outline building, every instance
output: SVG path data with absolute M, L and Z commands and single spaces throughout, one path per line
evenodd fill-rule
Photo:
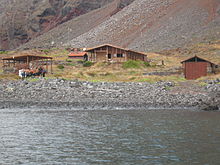
M 205 76 L 209 75 L 207 74 L 215 73 L 215 69 L 217 68 L 217 65 L 209 61 L 199 57 L 195 56 L 181 62 L 183 65 L 183 67 L 185 78 L 190 80 L 199 78 Z
M 122 62 L 130 60 L 136 60 L 147 61 L 147 55 L 144 53 L 139 52 L 115 46 L 108 44 L 104 44 L 106 45 L 102 45 L 92 48 L 90 48 L 86 49 L 86 52 L 88 52 L 88 60 L 94 62 Z
M 18 55 L 16 56 L 6 57 L 2 58 L 3 67 L 3 71 L 14 72 L 19 72 L 17 71 L 21 69 L 38 68 L 40 66 L 44 66 L 47 71 L 49 71 L 49 68 L 52 73 L 52 57 L 41 56 L 31 55 Z
M 73 51 L 75 52 L 71 52 L 68 56 L 69 59 L 74 59 L 79 60 L 88 61 L 88 56 L 86 52 L 79 52 Z

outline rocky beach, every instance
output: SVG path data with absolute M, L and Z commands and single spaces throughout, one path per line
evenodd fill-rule
M 177 109 L 181 110 L 185 109 L 200 110 L 219 110 L 220 106 L 220 79 L 207 81 L 203 85 L 195 84 L 191 84 L 188 81 L 177 84 L 170 82 L 145 83 L 131 82 L 128 83 L 124 82 L 87 82 L 75 80 L 53 79 L 48 80 L 42 79 L 33 81 L 29 80 L 9 81 L 0 81 L 0 109 L 9 109 L 14 108 L 27 109 L 31 108 L 50 109 L 58 108 L 63 109 L 90 110 L 106 110 L 123 109 L 127 110 L 132 109 L 138 110 L 163 109 Z

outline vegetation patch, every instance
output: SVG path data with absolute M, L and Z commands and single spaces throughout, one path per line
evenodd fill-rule
M 28 78 L 27 80 L 30 82 L 35 82 L 41 80 L 38 78 Z
M 150 62 L 143 62 L 144 67 L 150 67 L 151 66 Z
M 203 87 L 207 86 L 207 83 L 205 82 L 200 82 L 199 85 Z
M 146 82 L 153 83 L 161 81 L 168 81 L 177 82 L 181 82 L 186 81 L 185 78 L 184 78 L 180 76 L 147 76 L 149 77 L 145 77 L 137 80 L 139 82 Z
M 137 77 L 133 77 L 129 78 L 130 81 L 134 81 L 136 78 Z
M 136 71 L 131 71 L 128 73 L 133 75 L 139 73 Z
M 7 51 L 0 51 L 0 54 L 7 54 L 9 52 Z
M 76 64 L 74 63 L 68 63 L 65 65 L 70 66 L 76 66 Z
M 65 68 L 64 65 L 57 65 L 57 68 L 61 70 Z
M 91 77 L 95 77 L 97 74 L 94 72 L 87 72 L 87 75 Z
M 44 52 L 46 54 L 47 54 L 51 51 L 49 49 L 45 49 L 41 51 Z
M 153 79 L 149 78 L 141 78 L 143 79 L 139 79 L 138 82 L 143 82 L 153 83 L 157 82 Z
M 135 68 L 133 69 L 137 68 L 135 69 L 140 68 L 141 68 L 141 61 L 127 60 L 129 61 L 124 62 L 122 66 L 123 66 L 123 68 L 127 69 L 131 68 L 129 69 Z
M 78 60 L 80 59 L 76 60 L 76 63 L 80 64 L 84 64 L 84 61 L 82 60 Z
M 85 77 L 84 73 L 82 71 L 78 72 L 75 76 L 75 78 L 84 79 Z
M 174 76 L 166 76 L 166 79 L 164 80 L 168 81 L 181 82 L 186 81 L 186 79 L 185 78 L 181 76 L 176 75 Z M 162 77 L 163 77 L 163 76 L 162 75 Z
M 101 82 L 103 81 L 97 80 L 90 80 L 90 82 L 95 82 L 93 83 Z
M 96 67 L 106 67 L 112 64 L 108 62 L 98 62 L 96 65 Z
M 66 59 L 66 62 L 73 62 L 73 60 L 71 59 Z
M 86 61 L 83 63 L 83 67 L 91 67 L 93 64 L 94 63 L 90 61 Z
M 166 86 L 165 89 L 167 91 L 171 90 L 171 87 Z

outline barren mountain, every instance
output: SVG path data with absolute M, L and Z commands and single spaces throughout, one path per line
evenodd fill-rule
M 19 24 L 12 21 L 9 23 L 3 23 L 1 27 L 7 28 L 4 30 L 0 29 L 1 41 L 1 47 L 6 48 L 8 47 L 13 48 L 22 43 L 26 43 L 19 48 L 48 47 L 58 46 L 73 47 L 91 47 L 101 44 L 108 43 L 134 49 L 141 51 L 156 51 L 173 48 L 181 47 L 187 44 L 198 42 L 215 40 L 220 38 L 220 0 L 65 0 L 27 0 L 14 0 L 14 2 L 22 1 L 27 3 L 24 10 L 28 13 L 25 28 L 20 28 Z M 0 15 L 0 22 L 5 11 L 9 11 L 7 7 Z M 14 16 L 13 20 L 20 21 L 19 17 Z M 1 0 L 0 1 L 7 3 L 9 1 Z M 25 21 L 21 21 L 23 26 Z M 0 5 L 1 8 L 5 5 Z M 1 33 L 3 31 L 8 33 Z M 35 4 L 33 9 L 34 2 Z
M 110 17 L 118 12 L 124 7 L 131 3 L 134 0 L 128 0 L 124 1 L 120 0 L 115 0 L 103 7 L 90 12 L 86 14 L 80 16 L 67 22 L 62 24 L 51 30 L 43 35 L 42 35 L 22 46 L 22 48 L 44 47 L 49 47 L 54 46 L 58 47 L 66 43 L 72 39 L 77 37 L 85 33 L 94 28 L 95 28 L 102 23 L 110 18 Z
M 180 47 L 188 43 L 195 42 L 200 42 L 204 40 L 211 40 L 218 39 L 220 35 L 220 0 L 135 0 L 132 4 L 103 23 L 99 26 L 80 36 L 72 40 L 66 44 L 76 47 L 88 47 L 106 43 L 116 44 L 125 47 L 136 49 L 140 51 L 159 50 Z
M 94 10 L 102 7 L 114 1 L 115 0 L 0 0 L 0 49 L 6 49 L 15 48 L 24 43 L 25 43 L 38 36 L 44 34 L 50 30 L 70 20 Z M 128 4 L 131 0 L 127 2 L 123 2 L 117 6 L 119 10 L 125 6 L 122 6 Z

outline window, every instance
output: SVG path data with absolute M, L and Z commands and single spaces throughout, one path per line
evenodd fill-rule
M 123 54 L 117 54 L 117 58 L 122 58 L 123 56 Z

